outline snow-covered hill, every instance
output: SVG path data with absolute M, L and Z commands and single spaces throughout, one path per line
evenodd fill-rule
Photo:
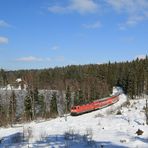
M 119 101 L 115 104 L 106 108 L 99 110 L 86 114 L 79 116 L 72 116 L 68 115 L 64 117 L 53 119 L 49 121 L 41 122 L 34 122 L 22 125 L 17 125 L 21 127 L 5 128 L 0 128 L 0 148 L 7 146 L 10 147 L 48 147 L 63 148 L 61 147 L 76 148 L 90 147 L 99 148 L 115 148 L 117 147 L 124 148 L 128 147 L 133 148 L 148 148 L 148 127 L 145 123 L 145 116 L 143 108 L 145 105 L 145 99 L 141 99 L 132 101 L 130 101 L 130 105 L 126 108 L 124 105 L 126 101 L 126 95 L 122 94 Z M 135 132 L 139 129 L 142 130 L 143 134 L 138 136 Z M 121 114 L 117 115 L 117 110 L 118 112 L 120 108 Z

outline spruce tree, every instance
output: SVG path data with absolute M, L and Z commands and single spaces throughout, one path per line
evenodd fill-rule
M 71 96 L 70 87 L 68 86 L 66 90 L 66 106 L 67 110 L 66 113 L 68 111 L 69 113 L 70 110 L 71 105 L 70 107 L 71 104 Z
M 14 91 L 13 90 L 10 97 L 9 108 L 9 116 L 11 125 L 12 125 L 16 118 L 16 96 Z
M 27 120 L 32 120 L 32 106 L 31 101 L 32 103 L 31 98 L 29 94 L 27 94 L 24 101 L 25 112 L 25 116 Z
M 2 68 L 0 72 L 1 76 L 1 79 L 2 83 L 1 81 L 2 86 L 6 86 L 8 84 L 8 80 L 6 70 L 5 72 Z
M 80 105 L 79 102 L 80 102 L 79 99 L 79 93 L 80 92 L 76 91 L 74 97 L 74 106 Z
M 130 97 L 130 98 L 134 99 L 135 89 L 135 76 L 133 71 L 132 70 L 129 74 L 128 79 L 128 85 L 127 90 L 128 94 Z
M 79 105 L 81 105 L 85 103 L 85 102 L 82 89 L 79 89 L 78 91 L 79 101 Z
M 44 96 L 42 94 L 38 94 L 38 100 L 36 102 L 36 116 L 39 117 L 43 117 L 43 116 L 45 113 L 45 107 Z
M 3 122 L 5 114 L 2 102 L 2 98 L 0 94 L 0 128 L 2 126 L 4 122 Z
M 52 95 L 52 96 L 50 104 L 50 114 L 53 118 L 54 117 L 58 114 L 57 107 L 57 102 L 56 93 L 55 91 Z

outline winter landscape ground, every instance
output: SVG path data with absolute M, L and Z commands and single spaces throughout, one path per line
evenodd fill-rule
M 68 115 L 64 117 L 60 117 L 46 121 L 35 122 L 27 123 L 19 125 L 16 125 L 12 128 L 0 128 L 0 148 L 7 147 L 25 147 L 23 148 L 31 147 L 36 148 L 34 147 L 65 148 L 82 148 L 86 147 L 103 148 L 128 148 L 126 147 L 133 148 L 148 148 L 148 127 L 145 122 L 145 118 L 144 109 L 146 99 L 143 98 L 135 100 L 131 100 L 129 106 L 125 105 L 127 99 L 126 95 L 122 94 L 119 101 L 115 104 L 106 108 L 89 113 L 78 116 L 72 116 Z M 138 129 L 143 131 L 142 135 L 137 135 L 136 133 Z M 120 109 L 121 113 L 116 114 Z

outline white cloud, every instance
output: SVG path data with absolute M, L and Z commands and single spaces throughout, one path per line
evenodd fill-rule
M 126 21 L 120 24 L 119 27 L 121 29 L 125 29 L 127 27 L 135 26 L 137 24 L 142 21 L 147 20 L 148 20 L 148 0 L 106 0 L 107 3 L 114 8 L 117 12 L 121 13 L 125 13 L 127 16 L 128 17 Z
M 60 62 L 61 62 L 65 61 L 65 57 L 63 56 L 57 56 L 59 57 L 55 57 L 55 61 Z
M 126 21 L 120 24 L 119 23 L 119 28 L 120 30 L 124 30 L 128 27 L 132 27 L 145 20 L 148 19 L 148 17 L 140 16 L 130 16 Z
M 59 6 L 57 5 L 49 7 L 48 8 L 49 11 L 55 13 L 62 13 L 77 12 L 82 14 L 87 13 L 92 13 L 96 12 L 98 8 L 98 4 L 93 1 L 95 0 L 70 0 L 70 3 L 68 5 L 64 6 Z
M 46 58 L 46 61 L 51 62 L 53 60 L 50 58 Z
M 105 1 L 113 7 L 113 8 L 120 12 L 123 11 L 131 14 L 132 13 L 141 13 L 139 12 L 144 13 L 142 12 L 147 11 L 148 5 L 148 1 L 146 0 L 107 0 Z
M 51 46 L 51 50 L 58 50 L 60 47 L 56 45 L 52 47 Z
M 10 26 L 6 21 L 2 20 L 0 20 L 0 27 L 10 27 Z
M 24 57 L 16 59 L 16 61 L 25 62 L 39 62 L 44 60 L 41 58 L 36 57 L 32 56 L 27 56 L 29 57 Z
M 68 9 L 61 6 L 50 6 L 52 7 L 48 7 L 48 11 L 52 12 L 53 13 L 62 13 L 66 12 L 66 9 Z
M 100 28 L 102 26 L 100 22 L 98 20 L 97 22 L 90 24 L 83 24 L 83 27 L 87 29 L 93 29 Z
M 63 56 L 48 57 L 46 57 L 44 58 L 32 56 L 27 56 L 29 57 L 24 57 L 18 58 L 14 61 L 23 62 L 61 62 L 65 61 L 65 57 Z
M 127 44 L 134 43 L 135 42 L 135 38 L 132 36 L 128 36 L 130 37 L 125 37 L 121 39 L 122 42 Z
M 70 4 L 69 9 L 76 11 L 80 13 L 89 13 L 87 12 L 91 13 L 96 12 L 96 11 L 98 7 L 98 5 L 92 0 L 71 0 L 71 6 Z
M 8 38 L 1 36 L 0 37 L 0 44 L 7 44 L 8 42 Z

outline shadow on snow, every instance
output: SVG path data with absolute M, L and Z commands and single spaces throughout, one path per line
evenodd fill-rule
M 34 143 L 28 142 L 30 140 L 24 140 L 27 138 L 24 138 L 23 133 L 18 132 L 18 133 L 13 134 L 2 138 L 0 141 L 0 148 L 9 147 L 9 148 L 14 147 L 12 148 L 16 147 L 19 148 L 23 147 L 38 148 L 42 148 L 47 147 L 52 148 L 56 147 L 61 148 L 98 148 L 126 148 L 125 146 L 113 144 L 112 142 L 108 141 L 95 141 L 90 137 L 87 135 L 73 134 L 55 135 L 51 135 L 45 136 L 47 137 L 42 136 L 39 141 L 33 142 Z M 140 139 L 140 140 L 145 141 L 144 139 Z

